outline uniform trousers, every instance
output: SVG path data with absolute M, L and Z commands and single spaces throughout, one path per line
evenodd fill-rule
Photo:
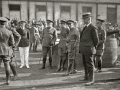
M 29 46 L 27 47 L 19 47 L 20 55 L 21 62 L 21 66 L 25 66 L 23 65 L 29 66 Z
M 94 66 L 93 55 L 82 55 L 84 68 L 85 72 L 85 79 L 87 80 L 94 81 Z

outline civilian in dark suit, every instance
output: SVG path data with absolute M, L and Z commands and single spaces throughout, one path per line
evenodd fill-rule
M 12 32 L 5 28 L 7 27 L 5 26 L 7 23 L 6 24 L 7 20 L 7 19 L 3 17 L 0 17 L 0 61 L 3 61 L 4 63 L 6 74 L 6 84 L 9 85 L 10 79 L 10 60 L 11 62 L 10 55 L 11 52 L 10 49 L 11 51 L 10 46 L 13 47 L 15 43 L 14 40 L 14 38 Z
M 96 52 L 96 48 L 99 41 L 98 36 L 98 34 L 94 26 L 92 25 L 91 20 L 91 14 L 89 13 L 84 14 L 82 15 L 85 26 L 82 31 L 80 36 L 79 51 L 82 55 L 83 59 L 83 63 L 85 72 L 85 80 L 89 80 L 89 82 L 84 85 L 90 85 L 94 83 L 94 69 L 93 56 Z
M 20 28 L 17 29 L 17 32 L 21 35 L 21 39 L 18 45 L 20 53 L 21 64 L 20 68 L 23 68 L 25 64 L 27 68 L 31 68 L 29 66 L 29 30 L 25 28 L 25 23 L 27 22 L 23 21 L 20 21 L 19 24 L 20 24 Z

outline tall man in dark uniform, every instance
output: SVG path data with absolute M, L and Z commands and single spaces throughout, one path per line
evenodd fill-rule
M 70 31 L 68 35 L 67 43 L 68 43 L 67 47 L 68 51 L 67 49 L 68 53 L 68 65 L 67 74 L 65 75 L 69 75 L 70 73 L 71 67 L 72 69 L 72 74 L 74 71 L 74 67 L 75 63 L 74 65 L 75 61 L 76 55 L 77 46 L 79 42 L 79 31 L 75 28 L 74 23 L 74 21 L 72 20 L 68 20 L 67 22 L 68 26 L 70 29 Z
M 54 29 L 53 24 L 54 22 L 50 20 L 47 20 L 47 26 L 48 27 L 44 28 L 42 38 L 42 46 L 43 60 L 43 65 L 41 69 L 45 69 L 45 67 L 48 51 L 49 53 L 49 65 L 51 70 L 52 68 L 52 47 L 55 43 L 57 36 L 57 32 L 55 28 Z
M 58 45 L 58 54 L 60 55 L 60 59 L 58 67 L 58 70 L 57 71 L 63 70 L 62 71 L 64 70 L 64 66 L 67 58 L 67 38 L 69 33 L 69 29 L 67 28 L 66 27 L 66 21 L 62 20 L 60 22 L 61 26 L 60 31 L 61 32 L 60 35 L 60 41 Z
M 10 46 L 13 47 L 15 42 L 14 43 L 14 38 L 12 32 L 5 28 L 7 27 L 5 25 L 8 20 L 6 18 L 2 17 L 0 17 L 0 61 L 1 59 L 4 63 L 6 74 L 6 84 L 9 85 L 10 79 L 10 59 L 11 61 L 10 57 L 11 59 L 10 54 Z
M 105 23 L 105 21 L 101 19 L 97 19 L 97 23 L 96 24 L 98 33 L 99 41 L 98 45 L 96 49 L 95 60 L 95 65 L 97 69 L 96 72 L 101 72 L 102 64 L 102 57 L 104 52 L 106 37 L 106 32 L 102 27 L 104 21 Z
M 82 31 L 80 36 L 79 51 L 82 55 L 83 59 L 83 63 L 85 72 L 85 78 L 84 80 L 90 81 L 84 85 L 90 85 L 94 83 L 94 67 L 93 56 L 96 52 L 96 48 L 99 41 L 98 36 L 97 30 L 95 28 L 92 24 L 91 21 L 91 14 L 89 13 L 85 13 L 87 14 L 83 14 L 82 17 L 85 25 Z

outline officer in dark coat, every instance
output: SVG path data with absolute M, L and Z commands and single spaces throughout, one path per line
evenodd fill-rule
M 85 13 L 87 14 L 83 14 L 82 17 L 85 25 L 82 31 L 80 36 L 79 51 L 82 55 L 83 59 L 83 63 L 85 72 L 85 79 L 83 79 L 88 81 L 89 82 L 84 85 L 90 85 L 94 83 L 94 67 L 93 56 L 96 52 L 96 48 L 99 41 L 98 34 L 96 29 L 91 22 L 91 14 L 89 13 Z
M 8 24 L 5 22 L 9 21 L 5 18 L 3 17 L 0 17 L 0 61 L 1 59 L 4 63 L 6 74 L 6 84 L 9 85 L 10 79 L 10 61 L 11 61 L 10 57 L 11 59 L 10 54 L 10 49 L 11 51 L 10 46 L 13 47 L 14 47 L 15 41 L 14 43 L 14 38 L 12 32 L 7 29 L 6 28 L 5 24 Z
M 63 70 L 62 71 L 64 70 L 64 66 L 67 58 L 67 40 L 69 32 L 69 30 L 70 29 L 66 28 L 66 21 L 62 20 L 60 22 L 61 26 L 60 31 L 61 32 L 60 35 L 60 41 L 58 45 L 58 54 L 60 55 L 60 59 L 58 67 L 58 70 L 57 71 Z
M 99 41 L 97 48 L 96 47 L 95 61 L 96 62 L 95 65 L 97 69 L 96 72 L 101 72 L 102 64 L 102 57 L 104 52 L 106 37 L 106 32 L 102 27 L 104 21 L 105 23 L 105 21 L 101 19 L 97 19 L 97 25 L 96 23 L 98 33 Z
M 43 65 L 41 69 L 45 69 L 45 67 L 48 51 L 49 53 L 49 65 L 51 70 L 52 68 L 52 46 L 54 45 L 57 38 L 57 31 L 56 30 L 53 26 L 53 24 L 54 22 L 50 20 L 47 20 L 47 26 L 48 27 L 44 28 L 42 38 L 42 46 L 43 60 Z

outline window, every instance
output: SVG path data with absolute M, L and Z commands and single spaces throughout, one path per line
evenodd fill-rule
M 87 13 L 88 12 L 92 13 L 92 7 L 91 6 L 87 7 L 89 6 L 83 6 L 82 9 L 83 13 Z
M 18 4 L 9 4 L 9 10 L 12 11 L 20 11 L 20 5 Z
M 107 21 L 113 24 L 117 23 L 116 22 L 116 18 L 117 16 L 116 11 L 117 9 L 113 7 L 107 7 Z
M 39 11 L 46 11 L 46 6 L 44 5 L 36 5 L 36 10 Z
M 61 6 L 61 12 L 70 12 L 70 6 Z

